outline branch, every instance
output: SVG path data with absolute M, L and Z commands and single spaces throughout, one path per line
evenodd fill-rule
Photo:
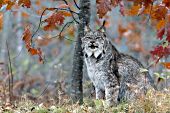
M 45 13 L 45 11 L 53 9 L 57 11 L 60 10 L 69 11 L 70 12 L 72 16 L 74 21 L 79 24 L 79 23 L 74 16 L 73 13 L 79 15 L 79 13 L 73 11 L 69 8 L 70 9 L 58 8 L 48 8 L 44 9 L 44 10 L 41 15 L 40 18 L 38 27 L 34 33 L 33 32 L 32 39 L 39 30 L 41 26 L 43 14 Z M 32 44 L 32 40 L 31 38 L 31 42 Z
M 61 36 L 63 31 L 64 31 L 66 27 L 70 27 L 70 25 L 75 21 L 73 20 L 71 21 L 66 23 L 63 27 L 58 35 L 51 37 L 52 38 L 60 37 L 58 38 L 63 37 Z M 66 39 L 73 42 L 75 42 L 77 41 L 64 37 Z
M 10 99 L 10 101 L 12 96 L 13 98 L 13 72 L 12 67 L 10 54 L 9 49 L 8 42 L 6 40 L 6 44 L 8 56 L 9 64 L 8 68 L 10 73 L 9 82 L 9 87 Z M 11 85 L 10 84 L 11 81 Z M 9 73 L 8 72 L 8 74 L 9 74 Z M 11 77 L 11 80 L 10 79 Z
M 80 8 L 76 2 L 77 1 L 73 0 L 76 7 L 80 10 Z
M 75 18 L 72 12 L 70 11 L 72 11 L 70 7 L 68 7 L 68 9 L 72 15 L 73 19 L 73 21 L 74 19 L 76 23 L 79 24 L 79 23 Z M 66 0 L 62 0 L 64 1 L 66 5 L 69 5 L 67 1 Z
M 49 9 L 47 8 L 45 9 L 44 10 L 41 15 L 39 22 L 39 24 L 37 30 L 33 33 L 32 38 L 33 38 L 38 31 L 41 25 L 43 15 L 45 12 L 46 11 Z M 32 40 L 31 38 L 31 42 L 32 44 Z

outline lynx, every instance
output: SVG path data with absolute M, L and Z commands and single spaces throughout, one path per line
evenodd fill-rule
M 128 55 L 121 53 L 119 53 L 117 49 L 114 46 L 106 35 L 106 33 L 103 27 L 95 31 L 90 30 L 90 28 L 86 26 L 85 31 L 84 37 L 82 37 L 82 47 L 84 55 L 84 61 L 87 68 L 87 73 L 95 88 L 96 95 L 96 99 L 106 99 L 106 104 L 110 106 L 114 105 L 123 100 L 131 100 L 137 97 L 138 96 L 136 95 L 141 93 L 152 85 L 154 87 L 155 87 L 152 79 L 149 73 L 141 73 L 139 68 L 143 68 L 142 64 L 136 59 Z M 134 86 L 136 90 L 133 89 Z

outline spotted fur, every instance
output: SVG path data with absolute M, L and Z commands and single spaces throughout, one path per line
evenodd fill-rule
M 144 91 L 144 87 L 146 89 L 150 86 L 149 82 L 153 84 L 153 80 L 152 79 L 148 73 L 140 73 L 140 68 L 143 68 L 142 64 L 136 59 L 128 55 L 123 54 L 118 52 L 118 50 L 113 46 L 111 42 L 107 37 L 104 31 L 100 30 L 95 31 L 89 30 L 85 30 L 85 35 L 82 39 L 82 46 L 84 55 L 84 59 L 87 69 L 88 75 L 91 80 L 92 81 L 95 88 L 96 95 L 96 99 L 106 99 L 106 103 L 110 106 L 115 104 L 123 100 L 130 100 L 135 98 L 139 94 Z

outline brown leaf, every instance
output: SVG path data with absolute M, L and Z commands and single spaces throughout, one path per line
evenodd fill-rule
M 97 6 L 97 13 L 99 16 L 99 18 L 103 18 L 107 13 L 109 11 L 111 11 L 111 1 L 109 0 L 96 0 Z
M 48 23 L 46 24 L 48 25 L 44 26 L 44 30 L 54 30 L 55 29 L 57 24 L 60 25 L 62 25 L 64 21 L 65 18 L 62 12 L 56 12 L 54 13 L 48 18 L 43 21 Z
M 31 1 L 29 0 L 19 0 L 18 3 L 18 5 L 22 5 L 24 7 L 30 8 L 31 4 Z
M 15 3 L 11 1 L 7 1 L 7 8 L 5 9 L 10 10 Z
M 31 33 L 30 28 L 31 27 L 27 26 L 24 31 L 22 38 L 22 39 L 25 43 L 26 44 L 26 48 L 29 49 L 31 45 L 31 38 L 32 34 Z
M 130 16 L 134 16 L 138 15 L 138 13 L 141 7 L 138 5 L 137 6 L 135 5 L 133 6 L 129 9 L 126 10 L 126 15 Z

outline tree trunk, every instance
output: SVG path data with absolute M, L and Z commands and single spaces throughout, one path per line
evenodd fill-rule
M 90 0 L 80 0 L 80 11 L 79 18 L 80 22 L 78 28 L 78 32 L 77 41 L 75 45 L 75 49 L 74 53 L 73 62 L 72 79 L 72 97 L 74 102 L 80 101 L 79 102 L 81 105 L 83 102 L 83 89 L 82 85 L 83 73 L 83 55 L 81 45 L 81 39 L 84 35 L 84 28 L 86 24 L 89 24 L 90 18 Z

